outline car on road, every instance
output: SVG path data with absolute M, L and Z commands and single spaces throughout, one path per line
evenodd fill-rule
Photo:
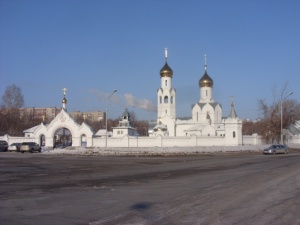
M 8 147 L 8 151 L 14 151 L 19 152 L 20 151 L 21 143 L 13 143 L 9 146 Z
M 0 151 L 7 151 L 8 147 L 8 143 L 5 141 L 4 140 L 0 140 Z
M 23 154 L 25 152 L 29 152 L 34 153 L 32 152 L 37 151 L 41 152 L 41 146 L 38 144 L 34 142 L 23 142 L 20 148 L 20 150 Z
M 275 154 L 280 153 L 287 154 L 288 152 L 288 146 L 286 145 L 278 144 L 274 144 L 265 149 L 263 151 L 264 154 Z

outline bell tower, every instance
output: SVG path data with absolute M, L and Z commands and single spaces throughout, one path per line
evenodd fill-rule
M 157 91 L 158 113 L 157 118 L 162 118 L 166 116 L 167 116 L 172 119 L 176 119 L 176 91 L 172 86 L 172 80 L 173 72 L 171 68 L 169 67 L 168 62 L 168 52 L 166 47 L 165 52 L 165 64 L 160 71 L 161 85 L 161 86 Z

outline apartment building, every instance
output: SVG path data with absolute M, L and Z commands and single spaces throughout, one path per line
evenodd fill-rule
M 61 108 L 52 107 L 44 108 L 29 107 L 25 108 L 22 108 L 20 109 L 22 117 L 23 115 L 27 115 L 30 116 L 31 119 L 39 119 L 48 121 L 53 120 L 56 116 L 61 110 Z
M 105 112 L 99 111 L 95 111 L 83 112 L 79 111 L 75 111 L 70 113 L 73 118 L 76 119 L 82 118 L 83 120 L 87 120 L 93 122 L 100 121 L 104 121 L 105 119 Z

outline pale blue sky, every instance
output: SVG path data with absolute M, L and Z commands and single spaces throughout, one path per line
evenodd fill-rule
M 60 107 L 63 96 L 62 88 L 67 87 L 68 111 L 78 110 L 82 111 L 99 110 L 104 111 L 107 97 L 114 89 L 118 90 L 109 103 L 109 118 L 116 118 L 121 115 L 126 105 L 137 114 L 138 119 L 155 119 L 157 113 L 131 106 L 130 99 L 137 105 L 150 108 L 157 105 L 156 98 L 156 91 L 160 86 L 160 77 L 159 72 L 165 62 L 163 49 L 168 48 L 169 57 L 168 62 L 173 71 L 173 86 L 177 91 L 177 116 L 191 116 L 191 105 L 199 100 L 199 89 L 198 82 L 204 72 L 204 54 L 207 54 L 208 73 L 214 81 L 213 95 L 215 100 L 223 105 L 223 116 L 227 116 L 230 108 L 230 96 L 234 96 L 237 115 L 243 119 L 255 119 L 259 117 L 257 106 L 258 99 L 263 98 L 272 101 L 272 90 L 276 85 L 278 92 L 288 82 L 287 92 L 295 91 L 290 98 L 300 101 L 300 0 L 214 0 L 210 1 L 194 0 L 77 0 L 0 0 L 0 95 L 2 96 L 6 87 L 12 84 L 22 87 L 26 107 Z

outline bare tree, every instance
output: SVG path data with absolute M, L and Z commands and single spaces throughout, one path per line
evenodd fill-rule
M 11 135 L 22 135 L 23 133 L 24 128 L 23 124 L 27 122 L 22 119 L 22 115 L 21 114 L 20 109 L 24 104 L 24 99 L 20 88 L 15 85 L 11 85 L 6 88 L 4 95 L 2 96 L 2 100 L 0 112 L 1 116 L 0 117 L 0 122 L 1 126 L 0 135 L 8 134 Z
M 5 108 L 20 108 L 24 106 L 24 98 L 22 94 L 21 88 L 13 84 L 7 87 L 3 96 L 2 97 L 2 107 Z
M 281 90 L 279 95 L 278 95 L 275 87 L 272 91 L 273 96 L 273 100 L 271 104 L 269 104 L 263 99 L 258 100 L 258 106 L 259 110 L 262 114 L 261 127 L 261 134 L 266 143 L 280 142 L 281 128 L 281 106 L 282 108 L 282 126 L 285 130 L 294 120 L 299 118 L 299 112 L 300 104 L 294 100 L 284 99 L 285 96 L 287 96 L 287 82 Z

